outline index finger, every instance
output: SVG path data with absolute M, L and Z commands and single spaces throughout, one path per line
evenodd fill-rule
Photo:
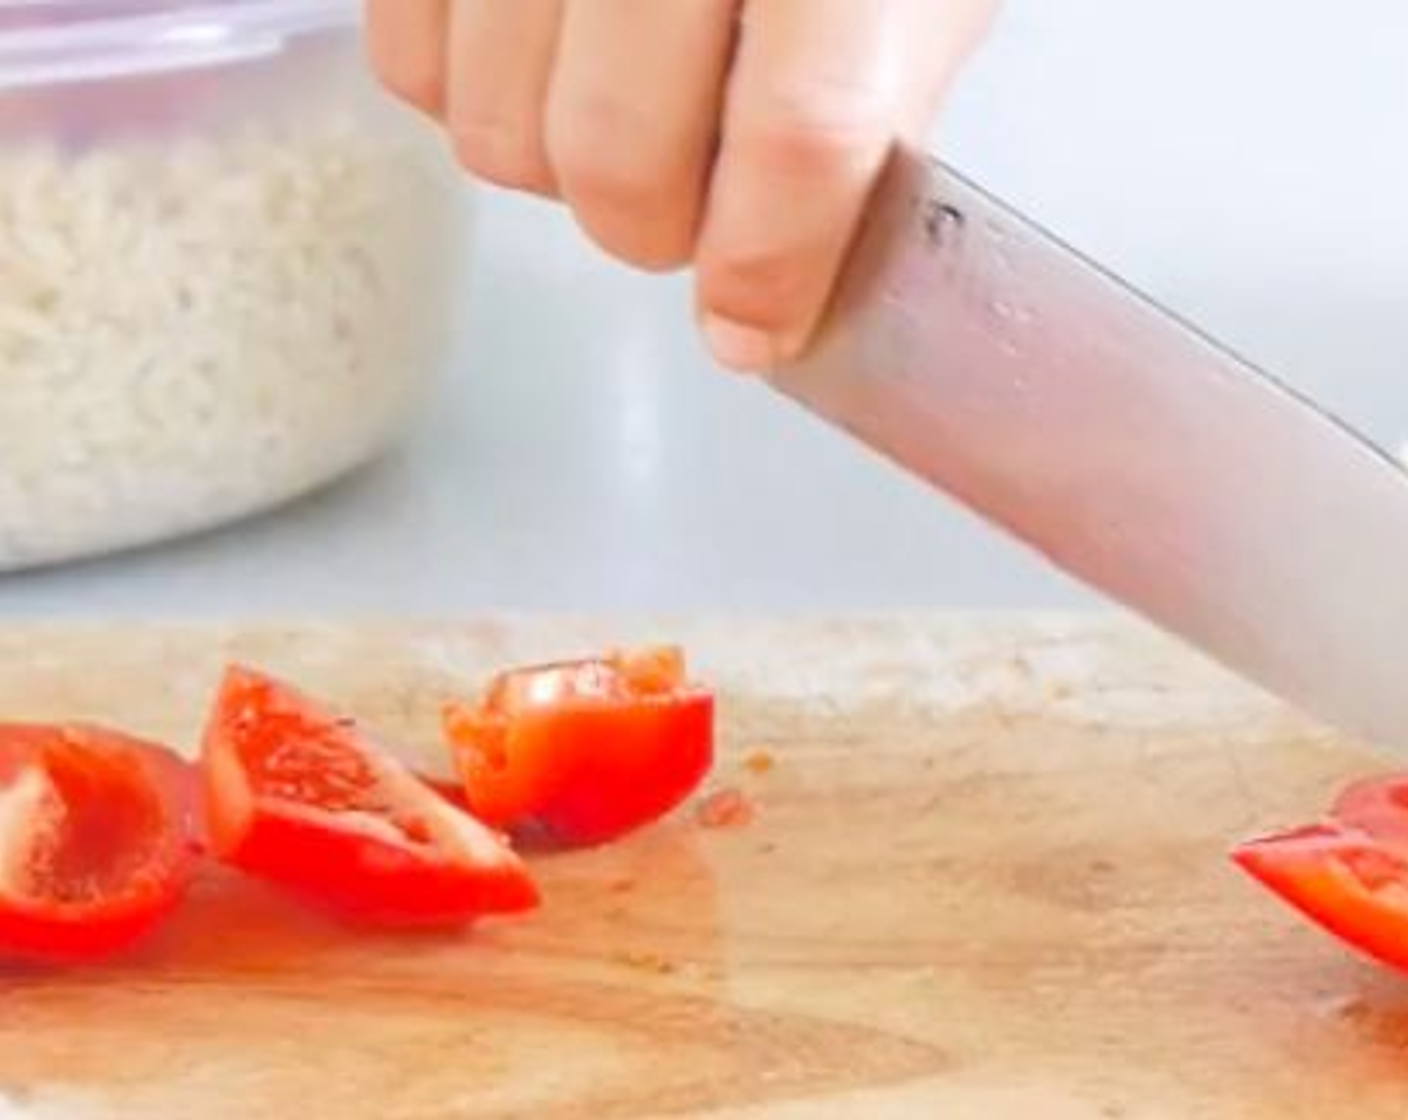
M 718 361 L 736 368 L 763 370 L 798 355 L 813 333 L 865 202 L 897 137 L 928 113 L 962 56 L 962 19 L 973 0 L 890 0 L 862 3 L 851 0 L 752 0 L 744 10 L 734 70 L 724 111 L 721 141 L 697 258 L 700 312 L 705 333 Z

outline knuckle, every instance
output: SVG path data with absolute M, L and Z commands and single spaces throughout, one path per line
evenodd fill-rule
M 613 92 L 573 96 L 549 107 L 546 129 L 552 164 L 571 193 L 596 206 L 618 209 L 657 209 L 667 168 L 676 152 L 642 110 Z
M 506 189 L 546 193 L 551 190 L 552 178 L 545 159 L 535 143 L 496 126 L 472 126 L 461 123 L 453 129 L 452 142 L 455 157 L 460 166 L 478 179 Z
M 553 149 L 552 163 L 574 203 L 593 209 L 639 213 L 658 205 L 657 189 L 647 169 L 632 161 L 614 157 L 610 152 L 574 142 Z
M 707 310 L 724 318 L 771 331 L 784 331 L 804 316 L 811 290 L 810 276 L 794 254 L 785 250 L 741 247 L 716 249 L 701 256 L 698 281 L 700 302 Z
M 632 208 L 651 202 L 655 185 L 648 155 L 649 142 L 612 100 L 595 99 L 569 109 L 552 112 L 548 125 L 548 143 L 552 164 L 570 191 L 595 204 L 621 208 Z
M 600 183 L 595 190 L 582 191 L 580 183 L 564 176 L 564 194 L 572 205 L 580 224 L 599 247 L 620 260 L 647 271 L 656 272 L 672 271 L 686 264 L 692 256 L 694 239 L 689 207 L 661 192 L 634 184 L 617 183 L 602 190 Z
M 896 115 L 889 99 L 865 87 L 828 84 L 773 91 L 738 113 L 730 138 L 743 157 L 778 172 L 797 177 L 837 174 L 869 167 L 894 136 Z
M 549 101 L 547 117 L 549 145 L 566 153 L 601 150 L 620 150 L 629 145 L 640 145 L 653 134 L 652 118 L 648 110 L 614 90 L 571 89 L 559 93 Z
M 633 132 L 624 124 L 619 132 L 607 132 L 589 124 L 581 128 L 574 123 L 577 114 L 556 118 L 549 128 L 549 160 L 564 197 L 570 202 L 582 226 L 599 246 L 620 260 L 650 271 L 670 271 L 688 262 L 693 252 L 698 186 L 671 164 L 672 148 L 657 158 L 657 145 L 639 131 Z M 601 119 L 619 119 L 606 112 Z

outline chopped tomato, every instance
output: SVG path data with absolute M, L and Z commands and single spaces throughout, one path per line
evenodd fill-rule
M 1408 774 L 1393 774 L 1387 776 L 1367 778 L 1350 784 L 1337 797 L 1330 814 L 1333 819 L 1351 824 L 1368 832 L 1387 845 L 1402 849 L 1408 859 Z
M 457 779 L 441 777 L 418 771 L 416 775 L 420 781 L 431 789 L 443 799 L 459 809 L 467 811 L 467 804 L 462 783 Z
M 155 928 L 183 897 L 194 868 L 196 849 L 194 804 L 189 767 L 165 748 L 93 725 L 0 725 L 0 955 L 12 959 L 58 962 L 98 959 L 128 948 Z
M 1355 783 L 1341 793 L 1328 816 L 1320 822 L 1249 841 L 1234 848 L 1232 856 L 1236 863 L 1307 917 L 1357 949 L 1389 965 L 1408 971 L 1408 776 L 1396 775 Z
M 444 732 L 454 748 L 469 810 L 491 824 L 520 832 L 544 833 L 560 844 L 599 844 L 669 813 L 695 789 L 711 767 L 713 752 L 713 697 L 708 690 L 687 682 L 683 653 L 672 647 L 597 658 L 519 668 L 496 676 L 476 707 L 453 702 L 444 709 Z
M 484 915 L 521 911 L 535 906 L 538 895 L 525 867 L 503 838 L 445 800 L 348 719 L 339 718 L 285 684 L 243 667 L 232 667 L 225 677 L 203 741 L 203 766 L 213 847 L 220 858 L 253 874 L 275 881 L 354 920 L 389 925 L 454 925 Z

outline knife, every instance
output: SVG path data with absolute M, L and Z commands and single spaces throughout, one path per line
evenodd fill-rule
M 1408 743 L 1408 471 L 1342 423 L 1131 288 L 947 166 L 911 148 L 898 148 L 872 200 L 818 339 L 803 359 L 770 375 L 772 386 L 965 505 L 1079 580 L 1307 713 L 1385 745 Z

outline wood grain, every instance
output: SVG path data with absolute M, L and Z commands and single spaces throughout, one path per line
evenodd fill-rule
M 436 760 L 436 704 L 504 661 L 569 654 L 640 637 L 683 637 L 721 693 L 721 759 L 713 785 L 742 787 L 758 808 L 747 828 L 703 830 L 689 812 L 608 850 L 538 859 L 547 906 L 536 916 L 455 936 L 393 938 L 352 935 L 250 884 L 211 872 L 173 925 L 131 960 L 90 972 L 0 974 L 0 1115 L 48 1118 L 486 1118 L 1169 1117 L 1401 1117 L 1408 1114 L 1408 989 L 1292 919 L 1225 863 L 1226 845 L 1245 833 L 1315 813 L 1336 783 L 1383 762 L 1298 719 L 1161 640 L 1113 620 L 898 618 L 799 621 L 490 619 L 471 624 L 36 628 L 0 630 L 0 713 L 13 718 L 88 717 L 189 744 L 221 662 L 238 657 L 289 673 L 377 725 L 418 763 Z M 759 750 L 776 759 L 766 774 L 745 765 Z

